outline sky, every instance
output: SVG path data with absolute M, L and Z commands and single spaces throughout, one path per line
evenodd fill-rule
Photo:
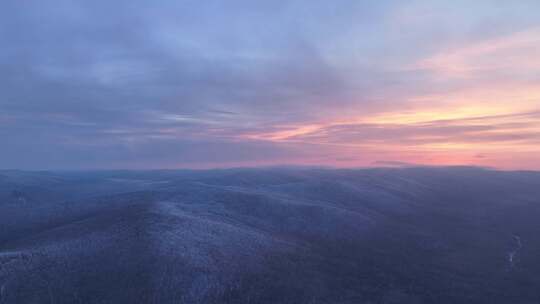
M 357 167 L 417 165 L 469 165 L 508 169 L 540 170 L 540 0 L 505 1 L 501 0 L 404 1 L 294 0 L 149 1 L 143 0 L 90 1 L 74 0 L 4 0 L 0 2 L 0 169 L 117 169 L 198 168 L 290 165 Z

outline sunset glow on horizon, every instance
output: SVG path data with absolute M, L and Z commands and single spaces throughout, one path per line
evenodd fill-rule
M 299 1 L 264 1 L 256 5 L 248 1 L 210 1 L 204 4 L 187 1 L 165 1 L 155 4 L 145 2 L 59 1 L 55 6 L 39 1 L 7 1 L 0 11 L 0 135 L 2 146 L 0 168 L 33 169 L 156 168 L 200 168 L 281 165 L 304 165 L 349 167 L 419 165 L 466 165 L 508 169 L 540 170 L 540 1 L 379 1 L 370 4 L 358 1 Z

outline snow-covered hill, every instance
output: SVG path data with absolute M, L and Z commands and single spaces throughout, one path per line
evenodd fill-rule
M 447 168 L 421 168 L 342 170 L 295 168 L 210 170 L 206 171 L 138 171 L 47 172 L 0 171 L 0 303 L 367 303 L 538 303 L 540 299 L 540 193 L 540 172 L 505 172 L 463 167 Z

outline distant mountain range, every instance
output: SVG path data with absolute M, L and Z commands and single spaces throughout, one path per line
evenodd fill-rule
M 489 303 L 540 304 L 540 172 L 507 172 L 468 167 L 412 168 L 361 169 L 279 168 L 194 171 L 184 170 L 139 171 L 46 172 L 0 171 L 0 303 L 295 303 Z

